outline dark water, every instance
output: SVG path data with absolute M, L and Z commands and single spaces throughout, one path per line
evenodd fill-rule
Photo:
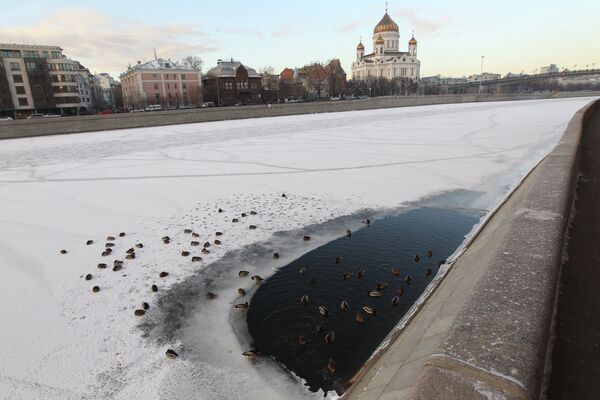
M 453 253 L 482 216 L 481 212 L 424 207 L 375 221 L 369 226 L 354 232 L 351 237 L 340 238 L 308 253 L 279 270 L 260 287 L 252 298 L 247 316 L 248 328 L 254 340 L 254 347 L 264 355 L 271 356 L 306 381 L 311 390 L 335 390 L 341 394 L 347 387 L 347 382 L 361 367 L 380 343 L 414 303 L 438 271 L 438 264 Z M 382 296 L 378 298 L 368 297 L 368 290 L 375 290 L 378 282 L 386 282 L 390 287 L 380 290 Z M 397 306 L 392 306 L 391 301 L 401 287 L 404 291 Z M 377 316 L 366 315 L 361 306 L 376 307 Z M 336 334 L 332 343 L 326 344 L 323 337 L 332 330 Z M 319 314 L 318 305 L 327 306 L 330 315 L 325 317 Z M 335 361 L 336 371 L 332 374 L 327 367 L 329 358 Z M 344 313 L 340 307 L 342 299 L 348 303 L 350 309 Z M 360 324 L 354 319 L 357 313 L 364 314 L 364 323 Z M 311 298 L 306 306 L 299 301 L 304 294 Z M 299 345 L 299 335 L 306 336 L 305 346 Z M 400 277 L 391 273 L 391 267 L 400 269 Z M 365 277 L 358 279 L 355 273 L 365 270 Z M 325 323 L 322 332 L 318 333 L 316 328 L 319 323 Z M 342 279 L 347 271 L 355 275 L 349 279 Z M 409 285 L 404 279 L 408 274 L 413 278 Z M 415 254 L 420 254 L 420 262 L 414 262 Z M 307 268 L 303 276 L 299 272 L 301 267 Z M 431 258 L 426 256 L 428 249 L 434 254 Z M 432 269 L 432 275 L 426 276 L 426 269 Z M 342 261 L 336 265 L 336 257 L 342 257 Z

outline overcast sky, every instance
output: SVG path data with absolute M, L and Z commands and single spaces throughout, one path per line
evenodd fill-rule
M 205 62 L 204 71 L 215 65 L 217 59 L 233 57 L 256 69 L 270 64 L 278 73 L 285 67 L 301 66 L 312 61 L 327 61 L 332 58 L 340 58 L 348 76 L 360 36 L 368 51 L 372 50 L 373 28 L 384 14 L 386 1 L 362 0 L 244 1 L 240 0 L 203 1 L 104 0 L 100 2 L 84 2 L 72 0 L 0 0 L 0 42 L 57 45 L 63 48 L 68 57 L 79 60 L 93 72 L 108 72 L 116 77 L 131 64 L 152 59 L 154 48 L 159 57 L 177 59 L 187 55 L 199 55 Z M 484 70 L 504 74 L 510 72 L 531 72 L 543 65 L 554 63 L 570 69 L 594 63 L 600 68 L 600 0 L 536 0 L 472 1 L 404 0 L 389 2 L 389 13 L 400 27 L 401 50 L 406 47 L 413 28 L 419 43 L 418 52 L 422 65 L 421 75 L 462 76 L 480 72 L 481 55 L 485 56 Z

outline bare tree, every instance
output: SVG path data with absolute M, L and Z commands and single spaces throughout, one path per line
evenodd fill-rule
M 185 64 L 187 64 L 192 68 L 199 71 L 202 71 L 203 64 L 204 64 L 203 60 L 199 57 L 190 55 L 191 56 L 187 56 L 181 61 Z
M 266 66 L 264 66 L 259 69 L 259 73 L 262 75 L 274 75 L 274 67 L 270 65 Z

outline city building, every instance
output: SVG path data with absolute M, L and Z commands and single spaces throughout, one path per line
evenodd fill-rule
M 365 47 L 361 40 L 356 49 L 356 59 L 352 64 L 352 75 L 354 80 L 366 81 L 379 78 L 394 79 L 409 79 L 416 82 L 420 79 L 420 62 L 417 57 L 417 41 L 414 37 L 414 34 L 408 42 L 408 48 L 406 52 L 400 51 L 400 40 L 399 27 L 388 14 L 386 9 L 384 16 L 375 27 L 373 31 L 373 51 L 365 55 Z
M 339 59 L 333 59 L 326 65 L 316 62 L 296 69 L 286 68 L 280 72 L 280 94 L 282 99 L 293 100 L 302 98 L 315 100 L 324 99 L 328 99 L 332 97 L 340 97 L 346 95 L 346 73 L 341 65 Z
M 557 74 L 560 72 L 559 69 L 556 64 L 551 64 L 549 65 L 540 67 L 540 74 Z
M 479 74 L 475 74 L 468 77 L 467 78 L 467 82 L 476 82 L 489 81 L 501 79 L 501 74 L 491 73 L 483 72 L 485 73 Z
M 94 77 L 87 68 L 82 65 L 77 61 L 74 61 L 75 81 L 77 85 L 79 94 L 79 102 L 78 113 L 83 113 L 85 114 L 97 111 L 95 108 L 96 100 L 94 89 Z
M 34 112 L 43 113 L 56 113 L 66 115 L 76 115 L 80 106 L 80 94 L 76 77 L 75 62 L 63 55 L 61 47 L 55 46 L 29 45 L 10 44 L 0 44 L 0 113 L 23 119 Z
M 188 66 L 174 61 L 158 58 L 145 63 L 138 61 L 135 66 L 129 66 L 126 72 L 121 74 L 121 88 L 124 107 L 129 110 L 136 109 L 142 109 L 148 106 L 157 104 L 163 107 L 199 106 L 202 102 L 201 89 L 201 72 Z M 110 82 L 107 78 L 102 85 L 110 87 Z
M 212 102 L 218 106 L 244 105 L 251 104 L 259 104 L 263 102 L 261 93 L 262 91 L 262 77 L 256 70 L 245 65 L 238 61 L 232 59 L 228 60 L 218 60 L 217 65 L 209 70 L 202 78 L 203 92 L 205 102 Z

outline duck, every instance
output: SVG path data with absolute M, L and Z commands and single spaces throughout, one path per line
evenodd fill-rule
M 300 346 L 305 346 L 306 344 L 306 339 L 304 335 L 300 335 L 298 338 L 298 342 Z
M 341 310 L 345 312 L 348 311 L 349 307 L 348 303 L 344 300 L 342 300 L 340 306 Z
M 420 257 L 417 253 L 414 258 L 415 263 L 416 262 L 419 262 L 420 261 Z
M 240 221 L 239 220 L 238 218 L 233 218 L 232 221 L 232 223 L 236 223 Z
M 218 213 L 222 213 L 225 211 L 223 209 L 219 208 L 218 209 Z
M 309 241 L 311 240 L 311 236 L 305 235 L 303 237 L 304 242 L 305 241 Z
M 257 285 L 260 285 L 263 281 L 264 279 L 258 275 L 255 275 L 251 277 L 252 281 L 253 279 Z
M 327 307 L 323 306 L 319 305 L 321 306 L 318 306 L 319 313 L 323 316 L 328 316 L 329 314 L 329 309 L 328 311 Z
M 342 262 L 342 258 L 341 256 L 337 256 L 335 259 L 335 264 L 340 264 Z
M 144 247 L 142 243 L 138 243 L 134 246 L 138 248 L 143 248 Z
M 401 296 L 403 295 L 405 290 L 403 289 L 405 288 L 398 288 L 397 291 L 398 295 Z
M 257 212 L 255 211 L 250 211 L 250 214 L 253 215 L 257 215 Z
M 153 292 L 157 292 L 158 290 L 158 286 L 155 284 L 154 283 L 151 287 L 151 289 Z
M 254 230 L 258 228 L 257 227 L 256 225 L 250 225 L 249 228 L 250 230 Z
M 364 315 L 360 313 L 357 313 L 355 316 L 355 320 L 359 323 L 364 323 Z
M 105 245 L 106 248 L 110 248 L 115 246 L 115 243 L 111 242 L 107 242 Z
M 249 271 L 239 271 L 238 276 L 241 277 L 245 277 L 249 275 Z
M 207 293 L 206 291 L 205 297 L 206 299 L 211 300 L 215 299 L 218 296 L 214 293 L 209 291 Z
M 365 271 L 363 270 L 359 271 L 357 273 L 357 278 L 363 278 L 365 275 Z
M 328 361 L 327 367 L 328 371 L 332 374 L 335 374 L 336 370 L 336 364 L 333 359 L 330 358 Z
M 378 290 L 385 289 L 388 287 L 388 284 L 384 282 L 381 282 L 377 283 L 376 287 Z
M 100 291 L 100 287 L 99 286 L 95 286 L 92 288 L 92 292 L 95 293 L 99 292 Z
M 178 355 L 174 350 L 170 349 L 169 349 L 165 352 L 165 356 L 170 359 L 175 359 L 179 356 Z
M 90 239 L 91 240 L 88 240 L 86 241 L 86 245 L 92 245 L 94 241 Z
M 343 277 L 344 280 L 351 279 L 353 275 L 351 272 L 348 272 L 344 274 Z
M 148 310 L 150 307 L 150 305 L 146 302 L 142 302 L 142 307 L 144 310 Z
M 352 236 L 352 232 L 351 230 L 347 228 L 345 231 L 345 233 L 347 237 L 351 237 Z
M 363 223 L 367 225 L 370 225 L 371 222 L 369 218 L 365 218 L 367 219 L 363 220 Z
M 302 267 L 299 269 L 299 273 L 301 276 L 304 275 L 305 271 L 306 273 L 306 267 L 302 266 L 304 267 Z
M 325 344 L 330 344 L 334 339 L 335 341 L 335 333 L 334 331 L 330 331 L 325 337 L 324 342 L 325 340 Z
M 145 315 L 146 311 L 143 309 L 136 309 L 134 313 L 135 316 L 141 316 Z
M 114 266 L 118 265 L 123 266 L 123 263 L 125 263 L 121 260 L 117 260 L 119 259 L 115 260 L 114 259 L 113 265 L 116 265 Z
M 190 255 L 190 252 L 188 251 L 182 251 L 181 254 L 181 256 L 186 257 Z
M 244 296 L 246 295 L 246 290 L 242 288 L 238 288 L 237 291 L 239 295 L 243 297 Z
M 215 239 L 213 243 L 216 245 L 221 245 L 222 243 L 220 240 L 216 239 Z
M 167 244 L 170 243 L 170 238 L 169 236 L 165 236 L 160 239 L 164 242 L 163 243 Z
M 211 246 L 210 242 L 205 242 L 203 246 L 205 248 L 209 248 Z M 199 246 L 199 243 L 198 244 Z
M 287 196 L 284 192 L 281 196 L 283 198 L 287 198 Z
M 425 272 L 425 276 L 428 277 L 432 275 L 432 269 L 426 269 Z
M 373 291 L 368 291 L 368 296 L 376 298 L 381 297 L 382 294 L 379 291 L 375 290 L 371 290 Z
M 244 302 L 246 303 L 241 303 L 234 305 L 234 308 L 240 310 L 244 310 L 248 309 L 248 302 Z
M 105 263 L 99 263 L 97 266 L 98 269 L 105 269 L 107 268 L 107 264 Z
M 218 231 L 216 233 L 215 231 L 215 236 L 221 236 L 224 234 L 222 232 Z
M 112 252 L 112 250 L 108 248 L 109 249 L 105 249 L 101 254 L 104 258 L 105 257 L 111 254 Z
M 279 259 L 279 253 L 275 252 L 275 254 L 274 252 L 272 256 L 273 258 L 274 259 Z
M 430 258 L 434 255 L 433 254 L 431 250 L 428 250 L 427 253 L 427 257 Z
M 120 271 L 122 269 L 122 265 L 121 264 L 117 264 L 113 266 L 113 271 L 116 272 Z
M 201 251 L 202 254 L 206 254 L 205 255 L 210 253 L 210 252 L 207 248 L 203 248 Z
M 362 308 L 368 315 L 372 315 L 372 316 L 376 315 L 377 312 L 375 308 L 368 306 L 363 306 Z
M 241 217 L 247 217 L 247 215 L 245 212 L 241 214 Z
M 193 262 L 200 262 L 202 259 L 202 257 L 198 256 L 193 256 L 191 260 Z
M 251 350 L 249 350 L 242 353 L 242 355 L 248 357 L 252 357 L 250 358 L 256 357 L 261 355 L 260 351 L 253 349 Z
M 300 300 L 300 302 L 304 305 L 308 304 L 308 303 L 310 300 L 309 296 L 307 295 L 303 295 Z
M 395 306 L 399 303 L 400 299 L 400 297 L 398 296 L 394 296 L 391 301 L 391 305 L 394 307 Z
M 325 327 L 325 323 L 323 322 L 319 322 L 321 323 L 317 324 L 316 329 L 317 333 L 321 333 L 324 329 Z
M 198 246 L 201 244 L 197 241 L 191 241 L 190 244 L 192 246 Z
M 201 235 L 195 232 L 193 234 L 192 232 L 192 237 L 195 238 L 199 238 L 200 236 Z
M 107 236 L 106 240 L 109 241 L 113 241 L 117 239 L 113 236 Z
M 408 284 L 411 284 L 409 283 L 413 280 L 412 279 L 411 275 L 407 275 L 405 278 L 405 282 Z
M 124 257 L 127 259 L 135 259 L 136 257 L 135 253 L 131 253 L 129 254 L 128 254 Z
M 168 276 L 170 274 L 167 272 L 163 271 L 159 273 L 159 277 L 162 278 L 164 278 Z
M 396 276 L 400 276 L 401 273 L 399 268 L 396 268 L 392 267 L 391 269 L 391 273 Z
M 92 274 L 88 274 L 85 276 L 85 280 L 89 281 L 90 280 L 92 279 Z
M 191 229 L 184 229 L 184 233 L 186 234 L 190 234 L 194 231 Z
M 120 232 L 119 235 L 119 237 L 123 237 L 127 235 L 126 234 L 125 232 Z

